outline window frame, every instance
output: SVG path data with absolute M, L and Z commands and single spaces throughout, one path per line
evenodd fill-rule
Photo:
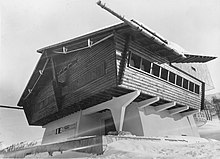
M 201 95 L 200 89 L 200 85 L 193 82 L 192 81 L 185 78 L 180 75 L 175 73 L 170 70 L 169 70 L 164 67 L 163 67 L 156 63 L 152 62 L 148 60 L 144 57 L 143 56 L 136 53 L 129 52 L 129 60 L 127 64 L 128 66 L 129 67 L 136 70 L 141 72 L 152 76 L 173 85 L 177 87 L 185 90 L 186 91 L 190 91 L 188 92 L 193 93 L 197 95 Z M 134 55 L 140 57 L 140 61 L 139 68 L 136 67 L 131 65 L 131 61 L 132 55 Z M 150 72 L 143 70 L 141 67 L 144 60 L 148 61 L 150 64 Z M 154 74 L 153 73 L 153 68 L 154 64 L 157 68 L 158 65 L 159 69 L 158 76 Z M 162 78 L 162 70 L 164 70 L 168 71 L 167 74 L 167 79 Z M 173 74 L 174 74 L 174 82 L 170 81 L 170 75 Z M 178 77 L 182 78 L 181 79 L 181 86 L 177 84 Z M 194 87 L 192 92 L 192 90 L 190 90 L 190 82 L 193 83 Z M 188 81 L 187 82 L 187 88 L 184 87 L 184 80 Z M 196 92 L 195 88 L 197 84 L 198 89 Z

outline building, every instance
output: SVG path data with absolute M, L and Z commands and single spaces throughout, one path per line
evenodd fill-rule
M 137 136 L 153 136 L 180 135 L 199 136 L 193 115 L 204 108 L 205 81 L 174 65 L 174 63 L 187 63 L 190 67 L 191 63 L 205 63 L 216 57 L 193 55 L 184 53 L 172 44 L 162 38 L 136 22 L 132 23 L 139 27 L 134 27 L 127 23 L 122 23 L 76 38 L 37 50 L 41 55 L 36 67 L 17 105 L 23 106 L 29 124 L 40 126 L 46 128 L 42 143 L 48 143 L 57 142 L 70 139 L 81 136 L 102 135 L 117 131 L 128 131 Z

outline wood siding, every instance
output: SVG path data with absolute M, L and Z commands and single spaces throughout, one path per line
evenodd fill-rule
M 98 45 L 93 48 L 80 52 L 72 58 L 77 59 L 77 63 L 72 66 L 66 73 L 66 84 L 63 88 L 62 92 L 64 97 L 63 100 L 63 108 L 73 106 L 71 105 L 80 101 L 107 89 L 111 88 L 116 86 L 116 72 L 115 57 L 114 52 L 115 52 L 113 40 L 112 41 L 108 40 Z
M 57 98 L 54 92 L 52 77 L 46 77 L 42 80 L 46 82 L 43 87 L 38 85 L 38 94 L 35 94 L 31 99 L 32 106 L 31 113 L 31 121 L 28 122 L 33 125 L 43 125 L 49 122 L 57 119 L 63 116 L 83 108 L 78 107 L 77 103 L 82 102 L 92 96 L 102 92 L 113 87 L 116 87 L 116 65 L 115 46 L 113 38 L 110 38 L 90 48 L 85 49 L 72 53 L 64 55 L 56 54 L 50 54 L 53 60 L 55 67 L 55 72 L 52 71 L 52 65 L 49 65 L 45 70 L 49 71 L 48 76 L 52 76 L 52 72 L 56 74 L 57 81 L 61 91 L 61 105 L 57 105 Z M 103 35 L 97 39 L 99 39 L 107 35 Z M 91 104 L 96 102 L 91 100 Z
M 32 107 L 32 112 L 31 123 L 33 123 L 48 116 L 49 115 L 56 113 L 58 111 L 58 107 L 57 106 L 55 97 L 53 87 L 51 82 L 50 82 L 46 84 L 46 86 L 41 89 L 37 96 L 35 96 Z
M 179 71 L 167 64 L 167 60 L 164 58 L 162 58 L 155 53 L 151 52 L 146 49 L 139 43 L 134 40 L 130 42 L 129 49 L 130 53 L 133 53 L 141 56 L 147 59 L 152 62 L 156 62 L 162 64 L 159 66 L 163 67 L 172 72 L 191 81 L 200 86 L 200 95 L 180 87 L 167 81 L 161 79 L 153 75 L 135 68 L 128 65 L 129 57 L 126 59 L 127 65 L 123 68 L 121 68 L 120 65 L 122 58 L 123 51 L 124 49 L 125 39 L 122 35 L 117 34 L 115 38 L 116 39 L 117 71 L 117 79 L 120 87 L 123 87 L 128 89 L 137 90 L 141 90 L 143 93 L 154 96 L 158 96 L 165 100 L 172 101 L 176 101 L 178 104 L 185 105 L 198 109 L 201 107 L 202 101 L 201 97 L 202 93 L 202 82 L 194 78 L 189 76 L 183 72 Z M 119 72 L 124 69 L 124 73 L 123 76 L 119 76 Z M 123 83 L 119 83 L 120 80 Z

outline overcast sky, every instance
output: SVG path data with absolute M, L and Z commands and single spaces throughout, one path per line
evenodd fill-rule
M 0 56 L 0 104 L 9 105 L 16 105 L 27 83 L 40 56 L 36 50 L 45 46 L 66 40 L 113 24 L 119 23 L 120 21 L 96 5 L 96 0 L 4 0 L 0 0 L 1 17 L 0 22 L 1 31 Z M 167 39 L 177 43 L 192 54 L 209 55 L 220 57 L 220 0 L 137 0 L 133 1 L 123 0 L 104 0 L 105 3 L 114 10 L 129 19 L 134 19 L 146 25 Z M 23 111 L 0 109 L 0 141 L 4 141 L 5 145 L 25 140 L 38 139 L 42 137 L 43 129 L 35 127 L 28 127 Z M 220 58 L 208 63 L 215 89 L 208 93 L 220 92 L 219 72 L 220 64 Z

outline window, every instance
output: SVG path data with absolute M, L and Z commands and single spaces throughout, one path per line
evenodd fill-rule
M 181 78 L 178 74 L 177 77 L 176 84 L 181 87 L 182 87 L 182 76 Z
M 142 59 L 141 70 L 145 71 L 146 72 L 150 73 L 151 66 L 151 62 L 148 61 L 144 59 Z
M 195 93 L 199 94 L 199 89 L 200 89 L 199 85 L 195 84 Z
M 191 82 L 189 84 L 189 90 L 193 92 L 194 90 L 194 84 L 195 83 Z
M 183 80 L 183 88 L 188 89 L 188 80 L 184 79 Z
M 176 84 L 175 83 L 175 74 L 172 72 L 170 72 L 169 77 L 169 82 Z
M 167 80 L 168 74 L 168 70 L 163 68 L 161 68 L 161 78 L 165 80 Z
M 136 68 L 140 68 L 141 57 L 137 55 L 133 54 L 131 54 L 131 56 L 130 65 Z
M 62 133 L 62 127 L 56 129 L 56 134 L 58 134 Z
M 160 66 L 157 65 L 153 63 L 152 72 L 152 74 L 158 77 L 159 77 L 160 71 Z

